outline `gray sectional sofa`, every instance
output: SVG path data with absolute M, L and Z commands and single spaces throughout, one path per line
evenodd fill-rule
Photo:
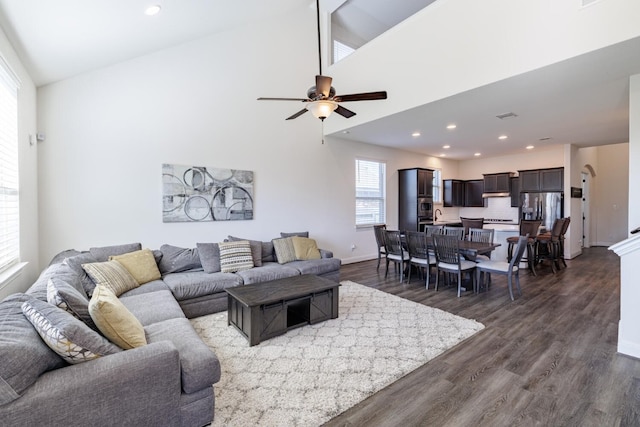
M 0 425 L 77 425 L 110 426 L 116 425 L 201 426 L 210 423 L 214 416 L 214 395 L 212 386 L 220 379 L 220 363 L 215 355 L 196 334 L 188 319 L 227 309 L 226 288 L 304 274 L 314 274 L 338 281 L 341 262 L 328 251 L 320 250 L 320 258 L 279 263 L 271 242 L 250 241 L 254 267 L 231 273 L 220 271 L 220 253 L 216 244 L 200 244 L 195 248 L 182 248 L 166 245 L 152 252 L 161 277 L 124 292 L 117 298 L 140 323 L 144 329 L 147 344 L 124 351 L 117 347 L 115 352 L 81 363 L 69 363 L 47 345 L 25 314 L 25 307 L 37 307 L 46 316 L 63 316 L 57 311 L 64 311 L 51 303 L 51 285 L 67 286 L 69 292 L 88 302 L 96 285 L 81 265 L 89 263 L 104 263 L 112 257 L 141 250 L 140 243 L 96 248 L 81 252 L 70 250 L 57 255 L 32 286 L 24 293 L 11 295 L 0 303 Z M 86 328 L 95 327 L 84 311 Z M 79 308 L 73 315 L 83 320 L 83 312 Z M 69 316 L 64 320 L 74 327 L 76 320 Z M 229 236 L 230 241 L 243 240 Z M 114 345 L 98 335 L 108 345 Z

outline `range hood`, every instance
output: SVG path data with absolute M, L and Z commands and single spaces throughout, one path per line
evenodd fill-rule
M 493 192 L 489 193 L 484 193 L 482 194 L 482 198 L 501 197 L 509 197 L 512 195 L 508 192 Z

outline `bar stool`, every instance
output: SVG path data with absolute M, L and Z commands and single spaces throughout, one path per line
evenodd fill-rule
M 519 240 L 519 236 L 524 236 L 528 235 L 526 251 L 527 253 L 526 258 L 522 257 L 522 261 L 526 261 L 529 269 L 534 276 L 537 275 L 535 270 L 537 238 L 540 225 L 542 224 L 542 220 L 521 220 L 519 226 L 519 235 L 506 238 L 508 245 L 507 251 L 508 255 L 507 261 L 510 262 L 513 256 L 513 252 L 515 245 L 517 245 Z
M 561 247 L 560 238 L 565 221 L 565 218 L 557 218 L 554 222 L 552 229 L 550 233 L 541 234 L 537 236 L 537 243 L 536 260 L 539 264 L 545 260 L 550 260 L 552 271 L 555 274 L 560 265 L 558 261 L 560 254 L 560 249 Z

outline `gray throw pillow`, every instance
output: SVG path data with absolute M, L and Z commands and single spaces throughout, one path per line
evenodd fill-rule
M 43 301 L 35 299 L 22 303 L 22 310 L 25 316 L 31 323 L 42 339 L 50 348 L 70 364 L 76 364 L 95 359 L 99 357 L 123 351 L 121 349 L 106 339 L 69 313 Z
M 45 372 L 64 366 L 65 362 L 44 343 L 32 325 L 22 313 L 22 304 L 27 301 L 37 300 L 36 298 L 22 293 L 7 296 L 0 304 L 0 362 L 0 411 L 2 406 L 16 399 Z
M 89 300 L 85 294 L 81 294 L 78 290 L 71 285 L 55 277 L 49 279 L 47 286 L 47 299 L 48 303 L 58 307 L 68 312 L 86 324 L 92 329 L 97 331 L 97 328 L 92 319 L 89 313 L 88 304 L 89 306 Z
M 206 273 L 213 273 L 221 271 L 220 258 L 220 254 L 219 247 L 217 243 L 197 243 L 197 248 L 200 260 L 203 268 Z
M 248 239 L 244 239 L 232 236 L 228 236 L 228 240 L 233 242 L 236 241 L 249 241 L 252 257 L 254 267 L 258 267 L 262 266 L 263 255 L 262 250 L 263 250 L 263 246 L 261 241 L 252 240 Z
M 280 233 L 281 237 L 285 238 L 286 237 L 292 237 L 296 236 L 300 237 L 304 237 L 308 238 L 309 236 L 309 232 L 307 231 L 303 232 L 282 232 Z
M 163 255 L 161 261 L 160 259 L 159 267 L 161 274 L 173 273 L 194 270 L 198 270 L 202 269 L 202 265 L 200 259 L 197 248 L 183 248 L 165 244 L 160 249 Z
M 97 247 L 90 248 L 89 251 L 98 262 L 103 262 L 108 261 L 110 256 L 115 256 L 140 250 L 142 249 L 141 243 L 132 243 L 128 244 L 116 245 L 111 246 Z
M 65 259 L 64 263 L 65 263 L 76 273 L 80 280 L 81 285 L 88 296 L 90 298 L 96 285 L 83 268 L 82 264 L 98 262 L 94 256 L 87 252 Z

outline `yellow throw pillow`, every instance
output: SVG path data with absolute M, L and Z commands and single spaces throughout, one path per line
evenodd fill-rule
M 149 248 L 115 256 L 110 256 L 109 261 L 113 260 L 117 261 L 125 267 L 125 268 L 134 278 L 140 285 L 151 281 L 160 279 L 161 275 L 152 252 Z
M 144 330 L 142 325 L 139 321 L 124 305 L 113 292 L 103 285 L 97 285 L 89 303 L 89 313 L 94 322 L 102 334 L 109 340 L 123 349 L 129 349 L 146 345 L 147 344 Z
M 314 239 L 296 236 L 292 237 L 296 260 L 303 260 L 320 259 L 321 255 L 316 242 Z

